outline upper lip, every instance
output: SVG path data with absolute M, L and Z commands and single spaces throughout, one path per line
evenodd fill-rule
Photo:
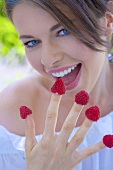
M 48 71 L 50 74 L 60 72 L 68 69 L 74 66 L 78 65 L 79 64 L 74 64 L 69 66 L 65 66 L 58 68 L 52 69 Z

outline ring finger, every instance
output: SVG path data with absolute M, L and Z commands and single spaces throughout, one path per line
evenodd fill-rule
M 74 103 L 72 108 L 69 113 L 69 114 L 66 119 L 62 127 L 59 137 L 59 142 L 65 144 L 63 143 L 67 144 L 67 142 L 76 124 L 78 118 L 84 106 L 76 104 L 77 103 Z

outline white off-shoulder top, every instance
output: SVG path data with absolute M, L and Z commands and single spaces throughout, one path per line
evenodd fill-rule
M 19 136 L 9 132 L 7 129 L 2 126 L 0 126 L 0 170 L 25 170 L 26 168 L 25 152 L 24 147 L 25 141 L 25 137 Z M 100 141 L 101 139 L 102 141 L 103 136 L 107 134 L 113 134 L 113 110 L 112 112 L 105 116 L 99 119 L 97 123 L 96 121 L 91 128 L 88 134 L 81 145 L 79 146 L 78 150 L 79 150 L 83 149 Z M 85 160 L 76 167 L 75 166 L 74 170 L 113 170 L 113 149 L 106 148 L 104 149 L 90 157 Z M 76 127 L 73 131 L 69 139 L 69 141 L 76 132 L 77 131 L 79 127 Z M 36 135 L 37 141 L 40 141 L 42 135 Z M 59 135 L 59 132 L 55 132 L 58 133 Z

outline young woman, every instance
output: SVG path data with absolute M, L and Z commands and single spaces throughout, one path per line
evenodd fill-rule
M 74 1 L 64 0 L 57 1 L 29 0 L 6 0 L 6 9 L 8 17 L 12 20 L 19 33 L 20 38 L 25 46 L 26 55 L 33 68 L 37 70 L 41 75 L 36 74 L 22 80 L 17 81 L 5 89 L 0 95 L 0 165 L 0 169 L 9 170 L 11 169 L 16 170 L 20 169 L 25 170 L 27 164 L 27 170 L 73 170 L 84 170 L 88 169 L 95 170 L 112 170 L 113 150 L 108 148 L 103 144 L 102 139 L 104 135 L 113 133 L 113 74 L 113 58 L 110 52 L 113 29 L 113 17 L 112 13 L 113 9 L 113 1 L 108 2 L 103 0 L 78 0 Z M 66 87 L 66 94 L 61 96 L 52 94 L 50 89 L 57 77 L 62 77 Z M 101 118 L 95 123 L 85 118 L 85 110 L 97 104 L 101 111 Z M 74 103 L 74 95 L 83 89 L 88 92 L 90 96 L 90 101 L 85 107 L 81 106 Z M 33 113 L 27 117 L 25 121 L 20 118 L 19 109 L 22 106 L 26 106 L 31 109 Z M 23 148 L 25 142 L 26 144 L 26 159 Z M 26 127 L 26 134 L 24 128 L 24 127 Z M 26 135 L 26 143 L 25 141 L 25 134 Z

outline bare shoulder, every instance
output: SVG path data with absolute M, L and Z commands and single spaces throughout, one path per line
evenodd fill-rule
M 24 105 L 30 108 L 35 112 L 36 108 L 36 107 L 39 103 L 41 97 L 45 90 L 45 93 L 48 93 L 48 87 L 49 81 L 47 80 L 43 77 L 35 74 L 36 75 L 29 76 L 21 80 L 19 80 L 10 85 L 6 88 L 0 93 L 0 124 L 7 128 L 10 131 L 14 133 L 21 134 L 23 134 L 20 132 L 23 132 L 24 123 L 21 119 L 19 114 L 19 110 L 20 106 Z M 17 128 L 14 132 L 13 129 L 15 129 L 15 125 Z M 21 123 L 21 128 L 20 126 Z
M 22 102 L 24 100 L 26 99 L 26 102 L 28 102 L 27 99 L 31 98 L 36 96 L 36 92 L 37 94 L 39 93 L 43 90 L 47 91 L 49 86 L 49 80 L 48 80 L 45 78 L 39 75 L 35 74 L 33 75 L 32 75 L 17 81 L 13 83 L 8 86 L 1 92 L 0 93 L 0 98 L 1 102 L 6 103 L 6 101 L 10 101 L 8 102 L 11 103 L 11 101 L 16 101 L 17 103 L 20 102 L 20 98 Z
M 0 107 L 1 105 L 1 104 L 5 104 L 5 108 L 8 108 L 6 107 L 10 104 L 11 107 L 12 105 L 12 104 L 16 103 L 15 106 L 13 105 L 14 108 L 17 104 L 18 104 L 22 102 L 26 99 L 26 102 L 28 102 L 29 97 L 32 98 L 34 94 L 33 92 L 37 90 L 38 90 L 38 84 L 40 83 L 37 83 L 37 88 L 36 86 L 35 77 L 37 76 L 30 76 L 25 78 L 24 78 L 21 80 L 19 80 L 13 83 L 8 86 L 0 93 Z

